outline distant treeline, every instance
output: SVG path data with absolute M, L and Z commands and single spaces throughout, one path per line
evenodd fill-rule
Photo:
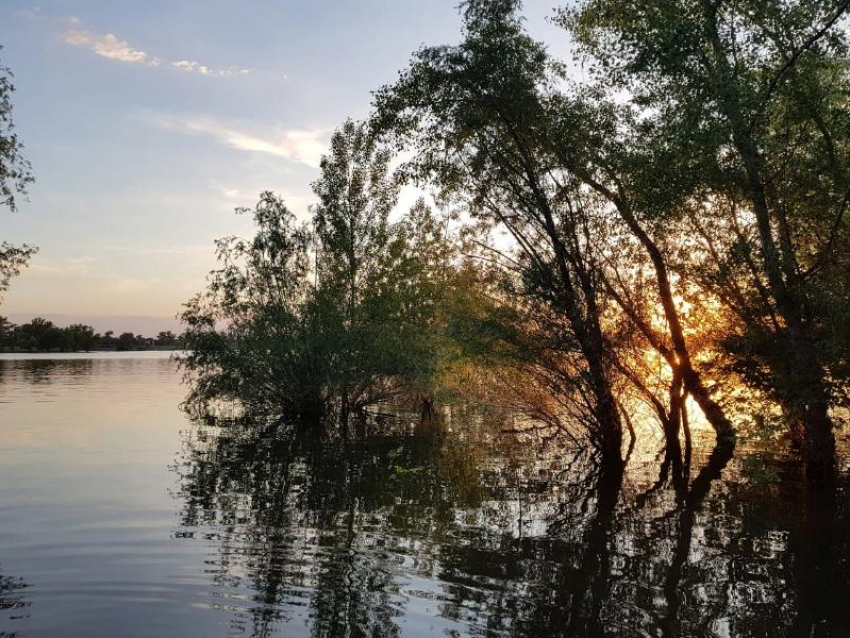
M 125 351 L 159 349 L 178 349 L 182 347 L 182 338 L 169 331 L 159 332 L 156 337 L 147 337 L 126 332 L 116 336 L 113 331 L 107 331 L 103 334 L 97 333 L 91 325 L 75 324 L 64 327 L 57 326 L 47 319 L 36 317 L 27 323 L 16 325 L 10 322 L 4 317 L 0 317 L 0 351 L 53 352 L 84 352 L 98 350 Z

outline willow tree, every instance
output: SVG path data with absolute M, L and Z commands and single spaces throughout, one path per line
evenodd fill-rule
M 668 441 L 675 443 L 681 424 L 679 417 L 686 395 L 692 396 L 723 444 L 733 444 L 735 436 L 734 429 L 722 406 L 715 397 L 695 359 L 680 305 L 677 301 L 677 289 L 670 263 L 670 247 L 681 239 L 664 224 L 667 201 L 658 197 L 654 179 L 654 161 L 646 157 L 643 124 L 628 105 L 619 104 L 593 89 L 575 86 L 570 90 L 551 97 L 552 143 L 561 166 L 572 174 L 584 187 L 597 195 L 608 208 L 610 224 L 621 227 L 634 250 L 629 258 L 616 243 L 603 247 L 609 257 L 607 267 L 601 275 L 606 290 L 648 346 L 661 356 L 670 369 L 669 406 L 662 417 Z M 636 300 L 631 293 L 635 282 L 621 276 L 622 271 L 640 272 L 647 271 L 651 292 Z M 652 320 L 657 308 L 660 321 Z
M 279 413 L 313 420 L 321 416 L 328 398 L 324 380 L 327 376 L 326 363 L 320 349 L 326 324 L 319 323 L 311 289 L 311 235 L 308 226 L 299 224 L 280 198 L 266 191 L 253 210 L 239 209 L 240 213 L 252 213 L 257 231 L 252 238 L 225 237 L 217 242 L 218 267 L 209 274 L 207 288 L 188 302 L 181 318 L 185 326 L 186 355 L 180 360 L 183 368 L 192 378 L 190 405 L 204 407 L 213 401 L 237 399 L 250 410 Z
M 847 384 L 847 286 L 850 227 L 847 216 L 850 149 L 847 13 L 848 0 L 803 1 L 641 0 L 590 0 L 559 14 L 595 68 L 599 86 L 612 93 L 625 94 L 642 109 L 644 135 L 652 164 L 650 184 L 671 209 L 688 210 L 708 256 L 700 273 L 740 322 L 739 336 L 726 344 L 747 379 L 767 390 L 783 407 L 791 430 L 815 470 L 833 466 L 834 442 L 830 412 Z

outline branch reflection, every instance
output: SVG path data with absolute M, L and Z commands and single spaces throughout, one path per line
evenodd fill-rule
M 802 521 L 776 493 L 796 489 L 795 476 L 763 484 L 750 480 L 730 447 L 695 441 L 691 459 L 660 459 L 655 449 L 637 449 L 626 467 L 597 466 L 591 456 L 518 436 L 500 436 L 484 422 L 477 426 L 449 428 L 449 432 L 404 427 L 396 434 L 340 440 L 296 439 L 283 426 L 242 423 L 196 425 L 184 434 L 185 448 L 176 466 L 183 505 L 179 535 L 208 543 L 208 565 L 214 594 L 231 613 L 233 635 L 269 636 L 306 626 L 313 636 L 426 634 L 532 636 L 731 636 L 840 635 L 819 632 L 818 626 L 837 627 L 844 619 L 826 617 L 840 606 L 818 603 L 816 597 L 846 595 L 847 585 L 832 577 L 828 595 L 799 564 L 802 554 L 795 543 Z M 832 575 L 841 574 L 836 552 L 847 552 L 835 541 L 828 552 Z M 806 555 L 817 570 L 826 557 Z M 815 594 L 800 594 L 801 578 Z M 820 529 L 836 529 L 834 517 Z

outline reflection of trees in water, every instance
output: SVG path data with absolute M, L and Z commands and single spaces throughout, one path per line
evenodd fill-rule
M 29 384 L 36 385 L 47 385 L 54 382 L 56 376 L 75 379 L 89 376 L 93 373 L 95 361 L 91 359 L 25 359 L 13 360 L 0 361 L 0 382 L 3 382 L 3 375 L 8 372 L 14 370 L 15 377 L 19 377 Z
M 15 631 L 3 631 L 3 625 L 8 621 L 13 622 L 17 620 L 29 617 L 28 610 L 31 603 L 24 598 L 23 593 L 27 586 L 22 579 L 4 575 L 0 568 L 0 638 L 12 638 L 17 635 Z
M 395 498 L 414 503 L 414 494 L 436 501 L 431 492 L 440 489 L 433 474 L 422 469 L 434 465 L 427 457 L 440 449 L 430 442 L 405 448 L 389 438 L 375 442 L 326 445 L 315 441 L 294 442 L 271 434 L 262 437 L 242 436 L 232 430 L 221 437 L 191 441 L 187 456 L 189 474 L 184 476 L 184 526 L 215 526 L 221 545 L 216 581 L 222 587 L 245 586 L 239 572 L 246 572 L 256 596 L 250 619 L 238 618 L 238 624 L 252 623 L 254 635 L 267 635 L 276 622 L 290 618 L 284 607 L 303 604 L 303 588 L 313 590 L 309 602 L 318 634 L 335 636 L 347 626 L 362 627 L 386 636 L 396 633 L 393 610 L 390 553 L 374 545 L 365 530 L 374 527 L 392 527 L 394 515 L 408 524 L 404 511 L 391 509 Z M 423 524 L 439 521 L 440 515 L 429 521 L 430 514 L 418 520 Z
M 818 638 L 844 638 L 850 634 L 850 577 L 850 518 L 847 513 L 850 500 L 845 476 L 839 485 L 826 486 L 798 480 L 790 488 L 798 490 L 797 514 L 790 523 L 794 531 L 792 539 L 797 567 L 795 575 L 800 600 L 799 611 L 791 635 Z
M 107 374 L 118 373 L 122 375 L 122 381 L 126 381 L 127 375 L 136 372 L 149 375 L 152 366 L 157 366 L 160 371 L 172 373 L 174 369 L 174 363 L 166 357 L 160 359 L 128 358 L 84 358 L 29 359 L 14 359 L 0 360 L 0 383 L 4 382 L 4 375 L 11 373 L 13 381 L 21 381 L 30 385 L 47 387 L 58 382 L 80 384 L 86 383 L 86 378 L 96 374 Z
M 416 634 L 417 621 L 449 632 L 525 636 L 559 635 L 580 636 L 735 636 L 830 635 L 817 627 L 839 626 L 838 606 L 827 608 L 816 592 L 798 593 L 799 585 L 822 590 L 823 585 L 799 568 L 801 512 L 785 493 L 794 491 L 782 483 L 756 486 L 740 476 L 741 465 L 722 447 L 702 457 L 695 449 L 693 470 L 683 460 L 639 469 L 597 468 L 586 457 L 554 453 L 536 457 L 531 448 L 508 454 L 485 436 L 390 436 L 349 441 L 294 441 L 272 429 L 200 428 L 189 431 L 180 465 L 184 528 L 196 529 L 215 543 L 215 595 L 234 604 L 234 630 L 264 637 L 307 616 L 314 636 Z M 848 591 L 832 577 L 831 601 Z M 247 589 L 254 598 L 248 610 L 237 602 Z M 821 555 L 812 559 L 821 566 L 828 564 Z M 800 607 L 800 627 L 792 627 Z

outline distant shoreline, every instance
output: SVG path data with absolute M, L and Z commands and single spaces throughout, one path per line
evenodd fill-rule
M 152 347 L 122 349 L 112 348 L 96 348 L 88 350 L 73 350 L 51 349 L 48 350 L 13 348 L 0 349 L 0 354 L 81 354 L 98 353 L 121 352 L 146 352 L 155 351 L 159 352 L 178 351 L 181 349 L 174 346 L 150 346 Z

